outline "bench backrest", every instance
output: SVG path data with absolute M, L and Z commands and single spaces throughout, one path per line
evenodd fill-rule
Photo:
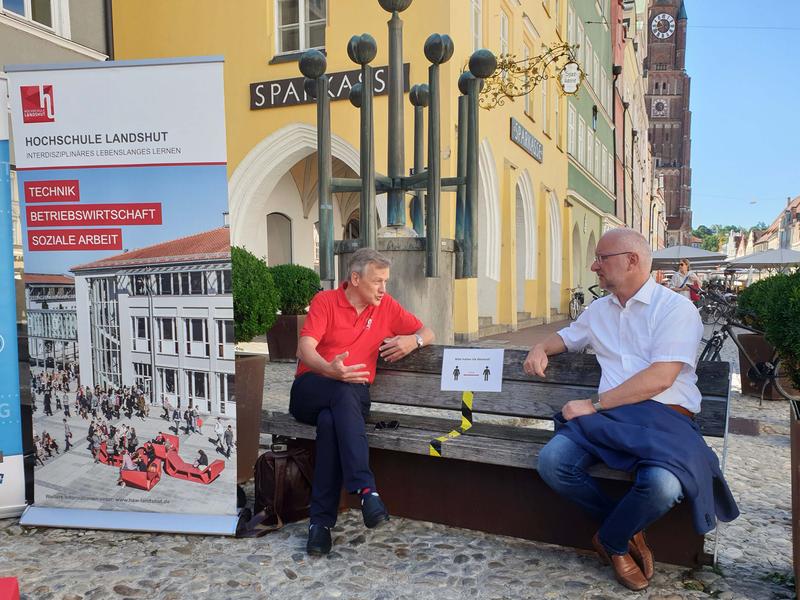
M 567 353 L 551 357 L 545 379 L 525 374 L 522 367 L 527 352 L 523 350 L 505 349 L 502 393 L 476 393 L 473 402 L 473 413 L 542 419 L 551 419 L 567 401 L 586 397 L 597 390 L 600 380 L 600 368 L 595 356 L 590 354 Z M 379 360 L 375 381 L 370 391 L 372 402 L 459 411 L 461 407 L 461 393 L 440 391 L 442 357 L 445 346 L 432 345 L 415 352 L 392 365 Z M 702 409 L 696 420 L 704 436 L 724 437 L 730 374 L 730 363 L 705 361 L 697 364 L 698 386 L 703 397 Z

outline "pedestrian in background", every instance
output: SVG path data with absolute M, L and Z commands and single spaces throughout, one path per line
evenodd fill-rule
M 699 295 L 694 297 L 690 287 L 700 288 L 700 281 L 696 274 L 690 270 L 690 264 L 688 259 L 681 259 L 678 266 L 678 271 L 673 274 L 670 284 L 670 289 L 680 294 L 694 302 L 699 299 Z

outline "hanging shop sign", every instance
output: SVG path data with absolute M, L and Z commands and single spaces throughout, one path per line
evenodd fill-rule
M 584 75 L 578 63 L 574 61 L 570 61 L 563 66 L 559 74 L 559 78 L 558 79 L 563 93 L 567 95 L 572 95 L 576 94 L 583 79 Z

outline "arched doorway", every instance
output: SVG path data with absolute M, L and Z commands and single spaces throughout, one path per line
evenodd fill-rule
M 485 139 L 481 142 L 479 155 L 478 232 L 478 315 L 484 317 L 490 317 L 494 323 L 497 318 L 497 289 L 500 277 L 500 239 L 499 184 L 494 156 L 489 141 Z
M 573 280 L 572 287 L 583 286 L 584 284 L 583 248 L 581 243 L 580 232 L 577 222 L 573 227 L 572 234 L 572 278 Z
M 516 206 L 515 210 L 516 226 L 516 251 L 517 311 L 524 311 L 525 303 L 525 282 L 536 278 L 536 227 L 535 208 L 532 183 L 528 171 L 524 170 L 520 176 L 516 188 Z
M 317 199 L 316 130 L 314 126 L 303 123 L 294 123 L 283 128 L 263 140 L 249 152 L 236 169 L 229 182 L 231 222 L 231 244 L 244 247 L 258 256 L 268 255 L 270 246 L 267 214 L 280 213 L 291 222 L 291 262 L 318 269 L 318 232 L 314 230 L 318 217 Z M 359 166 L 358 151 L 338 136 L 332 136 L 333 177 L 356 177 Z M 333 194 L 333 214 L 334 236 L 337 240 L 343 238 L 345 220 L 358 205 L 358 193 Z
M 550 192 L 549 207 L 549 217 L 550 239 L 551 244 L 550 251 L 551 260 L 550 263 L 550 277 L 551 289 L 550 300 L 552 309 L 560 310 L 562 274 L 562 249 L 561 216 L 558 198 L 554 192 Z
M 291 219 L 282 213 L 276 212 L 272 212 L 267 215 L 267 265 L 272 266 L 282 264 L 288 264 L 292 262 L 292 224 Z
M 587 246 L 586 256 L 587 274 L 587 287 L 594 285 L 598 282 L 595 275 L 591 270 L 591 267 L 595 260 L 596 246 L 595 234 L 593 230 L 590 234 Z M 591 293 L 588 298 L 592 298 Z

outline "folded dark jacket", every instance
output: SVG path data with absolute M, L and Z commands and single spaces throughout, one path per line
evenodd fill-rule
M 679 480 L 683 488 L 684 498 L 691 502 L 695 530 L 702 535 L 715 527 L 715 517 L 725 523 L 739 517 L 739 510 L 720 469 L 718 457 L 704 440 L 696 423 L 687 417 L 656 401 L 649 400 L 619 407 L 565 421 L 560 412 L 554 416 L 557 435 L 564 435 L 611 468 L 631 473 L 641 466 L 659 466 L 672 472 Z

